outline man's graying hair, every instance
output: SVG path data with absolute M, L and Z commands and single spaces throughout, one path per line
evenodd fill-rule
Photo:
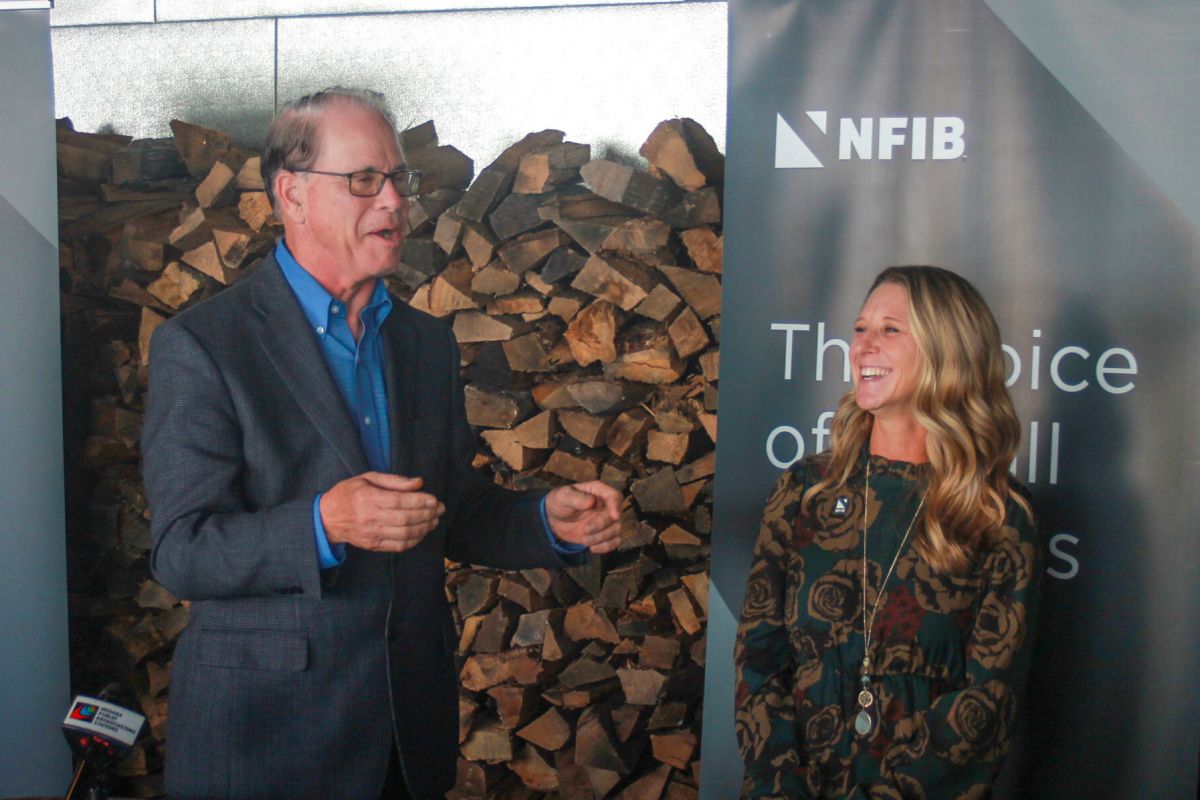
M 347 103 L 375 113 L 386 122 L 399 142 L 395 118 L 387 106 L 383 94 L 370 90 L 334 86 L 300 98 L 285 105 L 271 122 L 262 150 L 261 171 L 269 201 L 274 205 L 273 179 L 281 169 L 298 170 L 311 168 L 319 155 L 318 124 L 323 112 L 336 103 Z

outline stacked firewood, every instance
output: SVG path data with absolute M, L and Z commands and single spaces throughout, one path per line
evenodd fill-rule
M 690 119 L 661 122 L 640 150 L 650 168 L 591 157 L 591 148 L 550 130 L 528 135 L 476 175 L 472 159 L 439 141 L 431 121 L 401 134 L 409 164 L 423 173 L 399 270 L 388 281 L 393 292 L 450 324 L 461 347 L 468 419 L 481 436 L 477 465 L 506 487 L 533 488 L 599 478 L 625 491 L 624 540 L 618 551 L 569 570 L 504 572 L 451 563 L 447 592 L 460 624 L 461 709 L 459 782 L 451 797 L 683 798 L 696 797 L 719 358 L 722 157 L 706 132 Z M 174 120 L 171 139 L 147 140 L 58 129 L 72 628 L 74 683 L 81 692 L 116 678 L 128 688 L 152 722 L 153 734 L 125 766 L 128 793 L 151 797 L 158 792 L 172 644 L 188 618 L 186 607 L 151 580 L 148 568 L 148 512 L 137 466 L 149 339 L 161 321 L 242 278 L 279 235 L 263 190 L 257 157 L 218 132 Z

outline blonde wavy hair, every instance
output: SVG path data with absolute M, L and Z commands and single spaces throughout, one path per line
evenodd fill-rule
M 1032 508 L 1008 472 L 1020 442 L 1021 428 L 1005 384 L 1005 365 L 998 326 L 982 295 L 965 279 L 949 270 L 930 266 L 894 266 L 878 274 L 867 295 L 886 282 L 899 285 L 907 291 L 910 329 L 921 356 L 911 407 L 926 432 L 926 448 L 931 468 L 925 493 L 925 514 L 914 532 L 915 551 L 937 571 L 960 575 L 969 569 L 976 550 L 1004 525 L 1007 501 L 1012 498 L 1032 519 Z M 831 427 L 831 459 L 825 478 L 805 492 L 804 508 L 818 492 L 844 487 L 856 467 L 862 448 L 868 443 L 874 416 L 858 407 L 854 388 L 841 399 Z

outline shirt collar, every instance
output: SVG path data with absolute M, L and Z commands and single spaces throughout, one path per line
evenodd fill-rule
M 329 328 L 329 318 L 334 304 L 344 310 L 344 305 L 333 297 L 291 254 L 282 237 L 277 242 L 274 255 L 308 322 L 319 337 L 324 337 Z M 362 323 L 375 333 L 391 311 L 392 303 L 383 281 L 376 279 L 371 299 L 361 314 Z

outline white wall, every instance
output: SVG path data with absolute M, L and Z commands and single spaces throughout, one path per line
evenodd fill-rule
M 109 130 L 137 137 L 168 136 L 171 117 L 225 130 L 245 144 L 257 144 L 278 104 L 335 83 L 366 86 L 385 92 L 402 126 L 434 119 L 442 143 L 456 146 L 483 168 L 505 147 L 528 132 L 550 127 L 564 130 L 569 140 L 592 144 L 595 154 L 637 159 L 637 150 L 660 120 L 680 115 L 697 120 L 724 147 L 727 44 L 726 3 L 718 0 L 662 2 L 553 2 L 549 0 L 412 0 L 402 3 L 373 0 L 324 0 L 236 2 L 229 0 L 122 0 L 112 3 L 59 0 L 52 16 L 57 116 L 69 116 L 79 131 Z M 372 13 L 401 6 L 405 12 Z

